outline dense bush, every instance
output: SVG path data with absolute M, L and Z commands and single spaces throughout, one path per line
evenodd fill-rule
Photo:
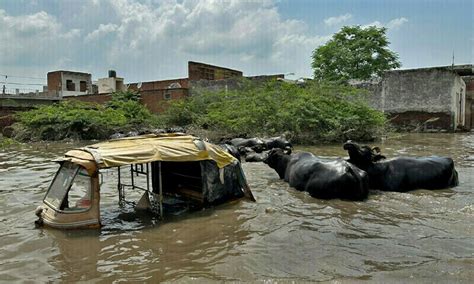
M 87 104 L 75 101 L 64 101 L 59 104 L 44 106 L 17 115 L 18 123 L 14 126 L 16 138 L 22 140 L 34 139 L 51 140 L 58 140 L 66 138 L 79 139 L 103 139 L 118 131 L 126 131 L 154 127 L 182 126 L 197 130 L 204 129 L 215 137 L 232 136 L 268 136 L 289 133 L 294 143 L 313 143 L 322 141 L 369 140 L 379 135 L 385 124 L 385 118 L 383 114 L 368 107 L 360 90 L 345 86 L 314 83 L 308 83 L 303 86 L 276 81 L 266 83 L 255 84 L 243 79 L 238 90 L 224 91 L 203 91 L 198 94 L 183 100 L 173 101 L 166 112 L 159 116 L 152 115 L 140 102 L 137 94 L 129 92 L 114 94 L 111 101 L 104 105 Z
M 104 105 L 91 104 L 75 101 L 63 101 L 58 104 L 41 106 L 33 110 L 17 114 L 18 123 L 14 126 L 17 138 L 21 140 L 37 139 L 46 140 L 59 140 L 67 138 L 78 139 L 100 139 L 109 137 L 109 135 L 118 130 L 141 128 L 149 126 L 155 121 L 151 113 L 142 105 L 138 101 L 133 94 L 129 92 L 112 94 L 112 99 L 108 104 Z
M 319 141 L 343 141 L 347 139 L 368 140 L 378 135 L 385 123 L 385 118 L 383 114 L 367 106 L 364 99 L 365 94 L 351 87 L 337 85 L 310 83 L 303 86 L 275 81 L 264 84 L 249 84 L 239 91 L 231 91 L 205 92 L 171 104 L 164 117 L 169 124 L 202 128 L 207 128 L 220 132 L 224 135 L 235 136 L 239 135 L 260 136 L 280 134 L 284 132 L 291 132 L 294 142 L 307 143 Z

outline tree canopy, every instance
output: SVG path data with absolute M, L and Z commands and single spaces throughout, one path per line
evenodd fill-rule
M 367 80 L 377 76 L 381 76 L 384 71 L 400 67 L 401 65 L 398 59 L 398 55 L 388 48 L 389 42 L 386 35 L 386 28 L 379 28 L 375 26 L 371 26 L 364 28 L 360 26 L 344 26 L 340 31 L 333 35 L 332 39 L 325 44 L 320 46 L 313 51 L 313 56 L 312 67 L 314 70 L 314 76 L 317 80 L 340 81 L 345 81 L 352 79 Z

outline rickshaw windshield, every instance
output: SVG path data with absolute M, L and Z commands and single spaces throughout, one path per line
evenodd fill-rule
M 46 203 L 56 209 L 60 209 L 62 203 L 68 191 L 71 184 L 79 169 L 79 165 L 68 162 L 64 162 L 61 166 L 49 188 L 49 189 L 44 199 Z

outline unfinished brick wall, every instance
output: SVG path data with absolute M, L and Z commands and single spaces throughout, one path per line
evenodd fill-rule
M 61 72 L 57 71 L 55 72 L 49 72 L 47 75 L 47 79 L 48 93 L 51 95 L 55 95 L 57 96 L 59 90 L 60 92 L 61 88 Z
M 90 103 L 104 104 L 109 101 L 111 100 L 111 96 L 102 94 L 101 95 L 95 94 L 97 95 L 89 95 L 73 96 L 65 97 L 62 99 L 67 100 L 73 100 L 85 102 Z
M 145 105 L 152 113 L 160 113 L 164 111 L 167 107 L 171 101 L 175 100 L 182 99 L 188 96 L 188 89 L 181 88 L 181 89 L 152 90 L 148 91 L 140 91 L 141 97 L 141 103 Z
M 185 98 L 188 94 L 188 90 L 183 88 L 178 89 L 166 89 L 156 90 L 140 91 L 141 98 L 140 102 L 149 110 L 153 113 L 160 113 L 164 111 L 168 105 L 170 101 Z M 91 103 L 104 104 L 111 100 L 111 96 L 102 94 L 103 95 L 86 95 L 70 97 L 66 97 L 63 99 L 69 100 L 73 100 Z
M 196 62 L 188 61 L 188 79 L 196 81 L 199 80 L 218 80 L 227 79 L 235 77 L 242 77 L 243 73 L 241 71 L 207 64 Z
M 173 89 L 174 88 L 178 88 L 176 84 L 179 84 L 180 88 L 188 88 L 188 79 L 186 78 L 180 78 L 178 79 L 166 80 L 156 81 L 146 82 L 142 82 L 141 85 L 140 89 L 138 89 L 138 83 L 133 83 L 129 84 L 129 90 L 138 91 L 138 90 L 143 91 L 152 91 L 168 89 L 171 85 Z

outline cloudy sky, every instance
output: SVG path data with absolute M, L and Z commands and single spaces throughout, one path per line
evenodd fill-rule
M 92 73 L 93 79 L 107 76 L 107 70 L 113 69 L 128 82 L 187 77 L 187 60 L 198 61 L 241 70 L 247 75 L 286 73 L 295 73 L 290 78 L 311 77 L 311 51 L 325 42 L 344 25 L 376 25 L 388 28 L 388 36 L 391 43 L 390 48 L 399 54 L 403 68 L 422 67 L 451 64 L 454 51 L 455 64 L 473 63 L 474 29 L 473 0 L 391 1 L 381 0 L 279 0 L 244 1 L 188 0 L 76 0 L 0 0 L 0 74 L 32 77 L 23 82 L 45 79 L 48 71 L 63 69 Z

